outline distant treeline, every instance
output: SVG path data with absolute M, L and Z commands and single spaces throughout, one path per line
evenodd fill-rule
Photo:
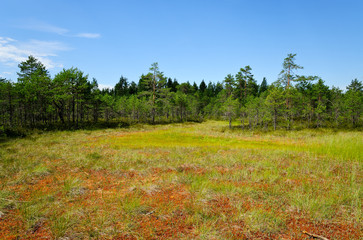
M 19 64 L 18 78 L 16 83 L 6 79 L 0 79 L 0 132 L 4 133 L 18 129 L 41 128 L 76 129 L 89 125 L 103 123 L 130 124 L 139 122 L 160 123 L 191 121 L 201 121 L 205 119 L 227 119 L 231 128 L 232 122 L 238 120 L 240 128 L 251 129 L 274 129 L 281 128 L 288 129 L 322 127 L 347 128 L 356 127 L 362 127 L 361 115 L 363 108 L 363 87 L 362 82 L 356 79 L 352 80 L 346 91 L 325 85 L 323 80 L 316 76 L 303 76 L 295 74 L 297 70 L 303 68 L 295 63 L 295 54 L 289 54 L 283 61 L 282 70 L 278 80 L 268 85 L 265 77 L 260 85 L 254 77 L 250 66 L 243 67 L 236 75 L 228 74 L 223 82 L 207 83 L 203 80 L 200 84 L 180 83 L 175 79 L 168 78 L 160 71 L 157 63 L 152 63 L 149 73 L 141 75 L 139 82 L 129 82 L 123 75 L 113 89 L 99 89 L 96 79 L 89 80 L 87 75 L 76 68 L 64 69 L 52 78 L 44 65 L 32 56 Z

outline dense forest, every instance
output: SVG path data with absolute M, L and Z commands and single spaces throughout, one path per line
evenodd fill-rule
M 193 121 L 202 121 L 206 119 L 227 119 L 230 127 L 234 126 L 244 129 L 293 129 L 327 127 L 340 128 L 362 128 L 361 114 L 363 109 L 363 83 L 357 79 L 352 80 L 345 90 L 325 85 L 323 80 L 316 76 L 303 76 L 296 73 L 301 67 L 295 63 L 295 54 L 288 54 L 283 63 L 279 79 L 269 85 L 265 77 L 259 85 L 252 73 L 251 66 L 242 67 L 235 75 L 228 74 L 222 82 L 212 83 L 207 84 L 204 80 L 199 84 L 186 82 L 180 83 L 175 79 L 165 76 L 160 70 L 157 63 L 152 64 L 147 74 L 142 74 L 138 82 L 129 82 L 123 75 L 113 89 L 99 89 L 97 79 L 90 80 L 86 74 L 77 68 L 64 69 L 52 78 L 43 64 L 31 55 L 26 61 L 20 63 L 17 82 L 13 82 L 7 79 L 0 79 L 0 133 L 9 135 L 22 129 L 40 128 L 45 129 L 74 129 L 97 125 L 114 126 L 128 125 L 134 123 L 163 123 Z

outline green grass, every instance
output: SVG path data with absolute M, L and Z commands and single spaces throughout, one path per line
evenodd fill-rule
M 0 144 L 0 210 L 3 214 L 0 238 L 12 236 L 22 238 L 61 237 L 75 238 L 176 239 L 237 239 L 256 238 L 285 239 L 302 238 L 302 231 L 306 230 L 333 239 L 359 239 L 363 236 L 358 232 L 362 227 L 362 182 L 363 136 L 361 132 L 335 132 L 327 129 L 269 132 L 230 130 L 225 122 L 211 121 L 199 124 L 174 124 L 158 126 L 139 125 L 126 129 L 111 129 L 91 131 L 82 130 L 73 132 L 51 132 L 22 139 L 14 139 Z
M 341 133 L 322 135 L 323 136 L 318 136 L 309 143 L 308 151 L 319 154 L 323 155 L 323 156 L 341 160 L 346 162 L 347 160 L 363 162 L 362 139 L 362 132 L 351 132 L 353 133 L 339 132 Z

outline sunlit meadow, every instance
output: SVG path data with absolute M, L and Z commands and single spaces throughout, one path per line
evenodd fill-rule
M 82 130 L 44 133 L 0 143 L 0 239 L 232 239 L 309 239 L 305 231 L 332 239 L 362 239 L 362 186 L 363 136 L 361 132 L 334 131 L 325 129 L 315 130 L 263 132 L 243 131 L 239 128 L 229 129 L 225 122 L 210 121 L 202 123 L 192 123 L 161 125 L 137 125 L 127 128 L 88 131 Z

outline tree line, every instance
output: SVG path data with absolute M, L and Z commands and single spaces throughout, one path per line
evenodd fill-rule
M 316 76 L 307 76 L 295 74 L 301 67 L 295 63 L 295 54 L 288 54 L 283 63 L 281 72 L 278 80 L 268 85 L 266 78 L 259 85 L 254 77 L 250 66 L 243 67 L 235 74 L 228 74 L 222 82 L 212 83 L 207 83 L 203 80 L 200 84 L 180 83 L 176 80 L 166 76 L 161 72 L 157 63 L 152 64 L 147 74 L 142 74 L 138 82 L 128 82 L 127 78 L 121 76 L 119 82 L 111 89 L 99 89 L 97 79 L 90 80 L 87 74 L 76 68 L 64 69 L 52 78 L 43 64 L 31 55 L 26 61 L 20 63 L 17 82 L 13 82 L 7 79 L 0 78 L 0 133 L 21 128 L 51 128 L 70 129 L 81 128 L 88 125 L 104 123 L 129 124 L 142 122 L 153 123 L 164 123 L 190 121 L 201 121 L 205 119 L 227 119 L 231 128 L 234 122 L 239 121 L 238 126 L 244 129 L 275 129 L 282 128 L 287 129 L 325 127 L 345 128 L 350 127 L 362 127 L 361 115 L 363 108 L 363 83 L 357 79 L 352 80 L 345 91 L 338 88 L 326 86 L 322 79 Z

